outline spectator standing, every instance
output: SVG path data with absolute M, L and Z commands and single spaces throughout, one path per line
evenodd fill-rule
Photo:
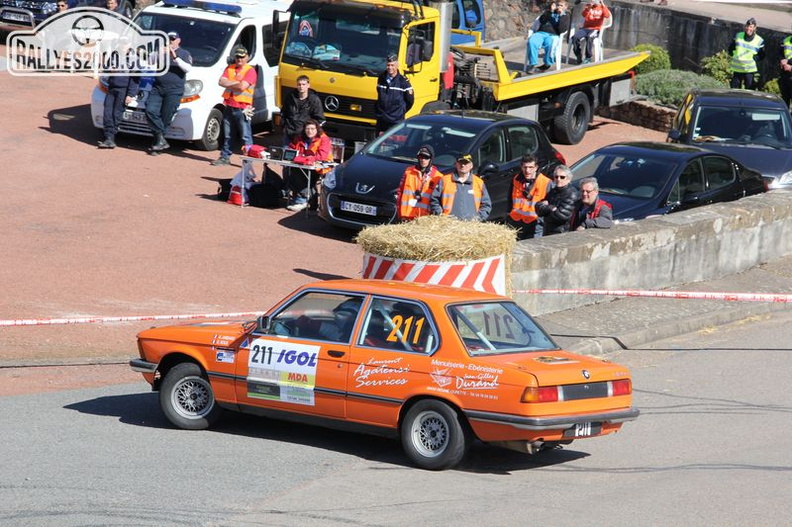
M 542 236 L 542 224 L 539 220 L 535 209 L 536 203 L 544 200 L 553 183 L 550 178 L 538 172 L 538 161 L 535 156 L 528 154 L 523 156 L 521 160 L 520 171 L 513 179 L 512 192 L 512 209 L 509 216 L 509 224 L 519 229 L 518 239 L 538 238 Z
M 69 6 L 67 0 L 58 0 L 57 4 L 57 12 L 60 13 L 64 12 L 64 11 L 68 10 Z
M 152 154 L 156 154 L 171 147 L 164 138 L 165 131 L 170 124 L 179 106 L 184 90 L 186 73 L 190 71 L 193 60 L 191 54 L 180 46 L 180 36 L 175 30 L 167 33 L 169 41 L 169 46 L 165 52 L 170 54 L 170 65 L 167 72 L 154 78 L 151 90 L 146 101 L 146 115 L 150 126 L 154 134 L 155 139 L 149 151 Z
M 310 119 L 304 125 L 303 133 L 295 137 L 288 147 L 297 150 L 297 154 L 293 161 L 298 164 L 307 165 L 313 165 L 319 162 L 333 162 L 332 145 L 330 139 L 325 133 L 317 121 Z M 291 199 L 286 208 L 295 212 L 304 210 L 308 206 L 308 202 L 315 194 L 314 190 L 320 181 L 321 176 L 329 172 L 332 168 L 322 168 L 311 172 L 310 178 L 306 178 L 304 171 L 294 168 L 288 168 L 287 184 L 291 192 Z
M 792 34 L 784 39 L 780 45 L 779 53 L 780 57 L 780 69 L 779 86 L 782 97 L 788 109 L 792 100 Z
M 115 139 L 125 106 L 131 103 L 133 99 L 137 97 L 139 89 L 139 78 L 131 76 L 109 76 L 107 90 L 105 95 L 103 113 L 103 124 L 104 140 L 98 143 L 98 148 L 103 149 L 111 149 L 116 148 Z
M 743 87 L 747 89 L 754 89 L 758 68 L 756 63 L 765 57 L 764 40 L 756 32 L 757 25 L 755 18 L 751 18 L 746 21 L 744 31 L 738 32 L 728 48 L 728 52 L 731 58 L 730 69 L 732 76 L 729 86 L 734 89 Z
M 210 163 L 214 166 L 229 165 L 232 152 L 232 146 L 236 143 L 239 148 L 253 144 L 251 121 L 253 109 L 254 90 L 257 82 L 257 73 L 255 68 L 248 63 L 249 57 L 248 50 L 243 46 L 239 45 L 234 48 L 233 52 L 234 62 L 225 69 L 218 82 L 220 86 L 225 88 L 223 95 L 223 123 L 224 141 L 219 158 Z
M 283 128 L 283 137 L 284 145 L 288 145 L 294 137 L 302 132 L 306 121 L 312 119 L 321 123 L 325 119 L 321 100 L 314 90 L 310 89 L 310 81 L 307 75 L 302 75 L 297 78 L 297 88 L 288 94 L 281 110 L 281 116 Z
M 570 221 L 579 197 L 577 190 L 571 184 L 572 172 L 566 165 L 559 165 L 554 172 L 554 187 L 548 192 L 546 199 L 536 204 L 536 213 L 543 218 L 544 224 L 543 236 L 567 232 L 570 227 Z
M 607 6 L 603 4 L 602 0 L 590 0 L 588 4 L 584 7 L 582 14 L 583 18 L 583 25 L 573 34 L 573 48 L 578 64 L 591 62 L 593 54 L 593 38 L 598 35 L 606 19 L 612 16 Z M 585 40 L 585 60 L 583 56 L 582 44 Z
M 454 172 L 443 176 L 439 181 L 432 193 L 430 201 L 430 210 L 433 215 L 450 215 L 462 220 L 474 220 L 483 221 L 488 218 L 492 207 L 491 201 L 485 185 L 481 178 L 472 173 L 473 161 L 472 154 L 461 154 L 456 160 Z
M 612 205 L 599 197 L 598 194 L 599 187 L 596 178 L 592 177 L 588 177 L 580 180 L 580 188 L 581 198 L 576 204 L 571 220 L 570 229 L 579 231 L 591 228 L 609 229 L 613 226 Z
M 567 4 L 565 0 L 561 0 L 550 4 L 547 10 L 538 18 L 536 31 L 530 36 L 527 42 L 527 73 L 533 73 L 538 65 L 538 54 L 540 48 L 544 49 L 544 65 L 539 68 L 542 70 L 546 70 L 553 66 L 560 57 L 554 57 L 554 51 L 555 47 L 562 34 L 568 31 L 570 26 L 570 17 L 567 11 Z
M 392 126 L 404 120 L 406 112 L 410 110 L 414 103 L 414 95 L 413 88 L 407 78 L 399 72 L 398 57 L 394 54 L 390 54 L 386 59 L 386 70 L 377 78 L 377 91 L 378 97 L 375 108 L 375 113 L 377 121 L 376 128 L 377 136 Z
M 400 220 L 405 221 L 429 214 L 429 203 L 433 190 L 443 175 L 432 163 L 435 154 L 432 145 L 423 145 L 416 154 L 417 160 L 416 165 L 407 168 L 404 173 L 397 194 L 398 216 Z

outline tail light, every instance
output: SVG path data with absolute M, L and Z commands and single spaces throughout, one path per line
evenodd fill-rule
M 559 386 L 548 386 L 546 387 L 528 387 L 525 389 L 521 398 L 521 402 L 528 403 L 534 403 L 555 402 L 559 400 Z
M 566 165 L 567 164 L 565 159 L 563 155 L 559 152 L 557 151 L 556 150 L 554 155 L 555 157 L 562 165 Z
M 632 392 L 631 384 L 631 380 L 627 379 L 612 381 L 611 386 L 612 390 L 612 396 L 617 396 L 630 395 Z

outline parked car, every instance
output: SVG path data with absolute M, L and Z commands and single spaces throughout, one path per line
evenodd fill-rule
M 717 152 L 730 155 L 742 163 L 760 172 L 763 176 L 773 178 L 770 189 L 792 187 L 792 124 L 789 109 L 781 98 L 767 93 L 746 90 L 726 89 L 711 90 L 693 90 L 686 96 L 675 117 L 668 137 L 668 141 L 686 144 L 695 144 Z
M 601 197 L 612 204 L 614 219 L 629 221 L 688 209 L 713 203 L 730 201 L 767 191 L 768 181 L 757 172 L 746 167 L 732 157 L 693 146 L 656 142 L 635 142 L 609 145 L 594 151 L 571 166 L 574 175 L 572 184 L 578 184 L 583 177 L 597 177 Z
M 37 26 L 50 17 L 58 13 L 56 0 L 0 0 L 0 31 L 29 30 Z M 80 7 L 87 7 L 106 8 L 106 0 L 66 0 L 70 9 Z M 119 0 L 117 12 L 130 19 L 138 4 L 137 0 Z
M 640 413 L 631 406 L 632 385 L 629 370 L 611 362 L 562 351 L 526 312 L 507 297 L 458 288 L 376 280 L 338 280 L 313 283 L 299 288 L 256 321 L 202 323 L 145 330 L 138 335 L 139 358 L 129 364 L 159 391 L 160 406 L 171 423 L 183 429 L 204 429 L 213 424 L 225 409 L 400 437 L 406 455 L 419 467 L 436 470 L 453 467 L 461 461 L 474 438 L 529 454 L 581 439 L 614 433 Z
M 335 226 L 352 229 L 360 229 L 366 226 L 393 222 L 396 218 L 396 192 L 405 169 L 416 162 L 416 155 L 421 145 L 431 144 L 435 151 L 434 163 L 444 174 L 453 170 L 455 158 L 461 153 L 471 153 L 474 159 L 475 173 L 483 178 L 493 203 L 490 220 L 503 220 L 511 208 L 510 198 L 512 178 L 518 172 L 520 159 L 524 153 L 538 156 L 540 169 L 547 175 L 559 164 L 565 163 L 563 156 L 553 147 L 540 125 L 536 122 L 499 113 L 476 111 L 449 110 L 418 115 L 394 126 L 344 163 L 325 176 L 322 186 L 320 216 Z

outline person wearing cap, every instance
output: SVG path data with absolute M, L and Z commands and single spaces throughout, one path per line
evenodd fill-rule
M 543 231 L 542 226 L 535 209 L 535 204 L 545 199 L 548 191 L 553 185 L 552 180 L 538 171 L 538 160 L 534 155 L 526 154 L 521 159 L 520 172 L 514 177 L 512 187 L 512 209 L 507 220 L 510 225 L 518 229 L 518 239 L 527 239 L 541 237 Z
M 789 108 L 792 97 L 792 35 L 788 35 L 781 43 L 779 47 L 779 52 L 780 60 L 779 65 L 780 69 L 779 84 L 782 99 L 785 101 L 787 108 Z
M 430 145 L 423 145 L 416 154 L 417 161 L 415 165 L 407 168 L 404 173 L 397 192 L 397 211 L 399 219 L 403 221 L 412 220 L 421 216 L 429 215 L 429 202 L 433 191 L 438 182 L 443 175 L 432 163 L 434 156 L 434 148 Z
M 567 232 L 570 228 L 570 223 L 579 195 L 576 189 L 571 185 L 572 173 L 568 166 L 558 165 L 554 172 L 554 186 L 547 194 L 546 199 L 536 203 L 536 212 L 544 221 L 543 236 Z
M 127 75 L 114 75 L 107 78 L 107 89 L 103 105 L 103 127 L 104 139 L 98 143 L 98 148 L 103 149 L 112 149 L 116 148 L 115 138 L 120 124 L 125 106 L 131 103 L 137 96 L 139 92 L 139 77 Z M 125 51 L 129 49 L 128 40 L 124 47 Z
M 588 4 L 584 7 L 582 14 L 583 22 L 582 26 L 577 29 L 573 36 L 573 49 L 578 63 L 587 63 L 591 62 L 593 54 L 593 40 L 599 33 L 606 19 L 612 16 L 610 11 L 601 0 L 590 0 Z M 585 60 L 583 57 L 582 42 L 586 41 L 585 52 Z
M 473 161 L 472 155 L 466 153 L 458 156 L 453 173 L 445 175 L 440 179 L 431 195 L 430 204 L 430 211 L 436 215 L 450 215 L 462 220 L 473 220 L 484 221 L 488 218 L 492 208 L 492 204 L 484 182 L 480 177 L 472 173 Z
M 322 123 L 325 119 L 321 100 L 315 91 L 310 88 L 310 81 L 308 75 L 300 75 L 297 79 L 297 88 L 288 94 L 281 109 L 281 118 L 283 129 L 283 136 L 284 146 L 288 145 L 296 135 L 301 133 L 306 122 L 311 119 Z
M 746 21 L 744 31 L 738 32 L 727 50 L 731 58 L 730 69 L 732 76 L 729 86 L 734 89 L 743 87 L 747 89 L 754 89 L 758 70 L 757 63 L 765 57 L 764 40 L 756 32 L 757 23 L 753 17 Z
M 395 54 L 391 54 L 386 57 L 386 70 L 377 78 L 377 101 L 375 106 L 376 124 L 376 130 L 377 136 L 394 125 L 404 120 L 406 114 L 412 107 L 414 103 L 414 95 L 413 88 L 407 78 L 398 71 L 398 59 Z
M 168 70 L 162 75 L 155 77 L 146 104 L 145 112 L 155 139 L 148 153 L 156 154 L 170 147 L 164 136 L 166 129 L 170 124 L 177 110 L 184 92 L 186 74 L 191 70 L 193 61 L 191 54 L 186 50 L 180 47 L 181 38 L 178 32 L 172 31 L 167 33 L 169 41 L 169 46 L 164 52 L 170 55 L 170 64 Z
M 229 165 L 233 143 L 237 143 L 240 148 L 253 144 L 251 121 L 249 115 L 252 111 L 254 91 L 257 80 L 257 73 L 255 68 L 248 63 L 249 57 L 248 51 L 243 45 L 237 45 L 233 51 L 234 63 L 229 65 L 224 71 L 218 82 L 220 86 L 225 88 L 223 95 L 223 121 L 224 141 L 219 158 L 210 163 L 214 166 Z

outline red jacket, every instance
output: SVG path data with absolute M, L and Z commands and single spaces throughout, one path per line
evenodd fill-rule
M 296 149 L 298 152 L 294 160 L 295 163 L 309 165 L 323 161 L 330 162 L 334 161 L 331 142 L 329 137 L 324 132 L 315 137 L 310 142 L 302 134 L 294 137 L 288 148 Z M 330 167 L 316 170 L 318 174 L 322 175 L 330 171 Z

